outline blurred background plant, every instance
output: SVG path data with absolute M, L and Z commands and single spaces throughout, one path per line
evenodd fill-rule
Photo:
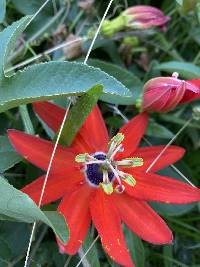
M 133 96 L 131 100 L 110 97 L 105 100 L 111 104 L 99 102 L 111 135 L 128 119 L 138 112 L 138 107 L 144 83 L 154 77 L 171 75 L 174 71 L 178 72 L 183 79 L 192 79 L 200 77 L 200 0 L 178 0 L 174 1 L 166 0 L 159 1 L 153 0 L 115 0 L 107 19 L 111 20 L 117 17 L 129 7 L 136 5 L 148 5 L 158 8 L 167 16 L 171 18 L 163 28 L 151 27 L 147 29 L 126 28 L 106 36 L 103 30 L 95 44 L 88 64 L 102 69 L 119 80 L 131 90 Z M 8 74 L 12 74 L 15 69 L 20 69 L 30 64 L 55 60 L 82 61 L 101 18 L 109 1 L 79 0 L 51 0 L 31 23 L 17 41 L 15 48 L 10 54 L 6 69 Z M 173 205 L 152 203 L 153 207 L 164 217 L 173 231 L 175 237 L 173 246 L 153 246 L 141 241 L 124 227 L 127 243 L 134 261 L 137 267 L 155 267 L 159 266 L 172 267 L 176 266 L 187 267 L 200 267 L 200 205 L 196 204 L 184 205 Z M 32 134 L 36 133 L 46 137 L 52 137 L 50 130 L 35 115 L 30 105 L 12 109 L 0 114 L 0 154 L 5 156 L 5 151 L 9 157 L 9 162 L 1 160 L 0 165 L 0 171 L 15 187 L 20 188 L 38 176 L 39 170 L 17 156 L 10 146 L 5 136 L 7 128 L 17 128 Z M 78 255 L 71 257 L 59 253 L 52 231 L 44 225 L 40 224 L 35 235 L 31 256 L 31 266 L 76 266 L 96 236 L 93 227 Z M 23 266 L 24 259 L 30 233 L 30 226 L 23 223 L 2 221 L 0 223 L 0 266 Z M 174 168 L 168 168 L 161 173 L 183 180 L 183 174 L 187 177 L 197 186 L 199 185 L 200 171 L 200 124 L 196 121 L 192 121 L 187 128 L 176 140 L 176 144 L 185 147 L 187 152 L 183 160 L 176 166 L 182 174 L 178 173 Z M 165 114 L 152 114 L 146 138 L 152 144 L 166 144 L 191 116 L 192 108 L 197 103 L 180 106 L 175 110 Z M 0 30 L 25 15 L 34 14 L 45 1 L 39 0 L 9 0 L 0 2 Z M 91 250 L 82 261 L 82 266 L 118 266 L 105 256 L 98 239 Z M 62 107 L 65 103 L 64 97 L 54 101 Z M 4 7 L 6 2 L 6 14 Z M 50 207 L 55 208 L 56 204 Z

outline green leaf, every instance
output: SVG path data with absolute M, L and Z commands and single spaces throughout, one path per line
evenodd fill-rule
M 169 62 L 163 63 L 156 66 L 155 68 L 169 73 L 171 74 L 174 72 L 178 72 L 182 78 L 187 79 L 192 79 L 199 78 L 200 76 L 200 67 L 197 66 L 191 63 L 180 62 L 176 61 L 171 61 Z
M 11 251 L 6 241 L 0 238 L 0 249 L 1 247 L 0 252 L 0 259 L 8 260 L 11 256 Z
M 65 221 L 63 217 L 58 213 L 56 211 L 52 212 L 42 212 L 33 201 L 29 196 L 16 189 L 11 185 L 0 175 L 0 214 L 2 214 L 15 219 L 19 221 L 30 223 L 37 221 L 41 221 L 45 223 L 52 228 L 52 229 L 58 237 L 61 240 L 66 244 L 68 237 L 68 229 Z
M 153 119 L 151 119 L 147 129 L 146 135 L 155 137 L 169 139 L 173 138 L 173 136 L 174 136 L 172 132 L 162 125 L 161 126 L 158 122 L 157 124 Z
M 100 264 L 97 251 L 95 244 L 94 244 L 87 255 L 86 256 L 83 260 L 83 266 L 90 266 L 100 267 Z M 90 233 L 88 233 L 88 234 L 80 250 L 79 249 L 79 254 L 80 258 L 84 255 L 94 240 L 90 237 Z M 88 264 L 86 265 L 87 264 L 84 265 L 84 262 Z
M 34 65 L 22 71 L 18 71 L 13 77 L 3 79 L 0 89 L 0 112 L 4 111 L 7 109 L 15 107 L 24 104 L 30 103 L 34 101 L 41 101 L 50 99 L 54 99 L 60 96 L 80 95 L 88 91 L 88 88 L 91 88 L 96 85 L 100 85 L 104 86 L 103 92 L 106 94 L 110 94 L 125 97 L 131 97 L 130 91 L 116 79 L 97 68 L 92 67 L 81 63 L 69 62 L 49 62 Z
M 185 214 L 192 210 L 196 205 L 194 203 L 190 204 L 180 204 L 182 205 L 174 204 L 169 204 L 161 203 L 153 202 L 155 203 L 151 203 L 151 207 L 152 206 L 154 210 L 160 214 L 166 216 L 164 215 L 173 216 L 180 216 Z
M 3 30 L 0 34 L 1 45 L 0 46 L 0 80 L 2 80 L 4 76 L 4 72 L 6 67 L 6 61 L 9 53 L 14 46 L 16 42 L 16 40 L 26 27 L 31 18 L 31 16 L 27 16 L 25 17 L 24 17 L 18 21 L 13 23 L 11 26 L 9 26 Z
M 38 37 L 45 33 L 46 34 L 50 33 L 51 27 L 46 27 L 46 25 L 52 26 L 51 25 L 51 21 L 54 21 L 53 25 L 56 31 L 56 29 L 58 24 L 56 24 L 56 20 L 54 20 L 54 15 L 57 16 L 58 12 L 55 13 L 57 14 L 54 14 L 53 3 L 52 1 L 49 1 L 34 19 L 26 30 L 26 38 L 27 36 L 29 40 L 39 39 L 32 37 Z M 18 11 L 24 15 L 32 15 L 36 13 L 44 3 L 44 1 L 42 0 L 12 0 L 12 2 L 15 7 Z M 58 21 L 58 16 L 57 19 Z
M 135 267 L 144 267 L 145 265 L 145 252 L 143 244 L 141 240 L 135 235 L 126 227 L 125 228 L 124 233 L 126 242 L 129 249 L 130 254 L 135 265 Z
M 1 221 L 0 224 L 0 238 L 4 240 L 7 244 L 11 253 L 9 256 L 7 253 L 7 260 L 10 260 L 15 258 L 16 257 L 20 257 L 18 256 L 23 254 L 28 246 L 28 244 L 30 237 L 30 233 L 31 229 L 29 225 L 25 223 L 20 222 L 15 222 Z
M 25 15 L 31 15 L 37 12 L 39 9 L 44 3 L 44 1 L 42 0 L 28 0 L 30 1 L 24 0 L 12 0 L 13 4 L 17 10 L 21 13 Z M 41 13 L 46 14 L 54 15 L 53 14 L 53 6 L 51 0 L 50 2 L 45 5 L 45 6 L 41 11 Z
M 6 0 L 0 0 L 0 23 L 2 23 L 4 19 L 6 11 Z
M 61 134 L 60 140 L 60 144 L 70 146 L 75 136 L 94 106 L 95 106 L 101 94 L 102 94 L 103 86 L 99 85 L 92 87 L 86 94 L 85 94 L 79 98 L 74 106 L 73 106 L 69 112 L 67 119 L 64 125 L 63 130 Z
M 131 97 L 129 98 L 121 96 L 109 95 L 103 96 L 101 99 L 107 102 L 116 104 L 125 105 L 133 105 L 142 92 L 142 89 L 143 85 L 139 78 L 137 76 L 123 68 L 116 65 L 99 60 L 93 59 L 92 59 L 88 61 L 89 65 L 100 68 L 103 71 L 114 77 L 118 80 L 125 86 L 129 89 L 131 93 Z
M 0 159 L 1 157 L 0 164 L 0 173 L 2 173 L 6 170 L 12 167 L 17 163 L 21 161 L 21 157 L 16 153 L 9 141 L 7 137 L 5 136 L 0 136 Z

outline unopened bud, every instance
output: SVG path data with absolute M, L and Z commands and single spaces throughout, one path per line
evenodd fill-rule
M 177 73 L 173 73 L 172 77 L 160 77 L 154 78 L 148 81 L 144 86 L 144 92 L 142 104 L 142 111 L 153 112 L 167 112 L 172 110 L 178 105 L 184 103 L 188 103 L 196 99 L 200 98 L 200 79 L 195 79 L 186 81 L 179 79 Z
M 162 29 L 170 19 L 170 17 L 164 15 L 164 13 L 159 9 L 152 6 L 144 5 L 135 5 L 137 6 L 130 7 L 123 12 L 123 15 L 127 16 L 129 18 L 127 27 L 131 28 L 132 29 L 148 29 L 156 26 L 160 26 L 161 28 Z

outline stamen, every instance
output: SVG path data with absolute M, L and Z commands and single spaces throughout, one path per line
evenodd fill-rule
M 123 171 L 118 171 L 120 176 L 123 180 L 125 182 L 129 185 L 133 187 L 136 185 L 136 181 L 133 177 L 133 176 L 127 173 L 121 172 Z
M 87 153 L 83 153 L 85 154 L 79 154 L 75 157 L 75 161 L 78 163 L 85 163 L 89 161 L 94 160 L 95 162 L 96 159 L 92 156 Z
M 107 162 L 104 160 L 95 160 L 93 161 L 85 162 L 86 165 L 93 164 L 104 164 Z
M 102 186 L 103 191 L 107 194 L 109 195 L 113 193 L 113 187 L 111 182 L 107 183 L 103 183 L 105 182 L 101 183 L 99 184 L 101 188 Z
M 125 186 L 123 185 L 117 185 L 115 188 L 115 192 L 119 194 L 122 194 L 124 192 L 125 188 Z
M 117 152 L 121 151 L 121 150 L 123 147 L 121 143 L 113 152 L 109 159 L 112 160 L 117 153 Z
M 121 184 L 122 186 L 121 180 L 118 174 L 118 173 L 110 163 L 109 162 L 109 166 L 113 173 L 114 173 L 115 177 L 117 180 L 120 186 Z
M 120 161 L 115 161 L 115 164 L 119 166 L 128 167 L 138 167 L 143 166 L 143 158 L 134 157 L 132 158 L 126 158 Z
M 138 157 L 132 157 L 117 161 L 114 160 L 115 155 L 119 152 L 123 151 L 123 145 L 120 143 L 123 141 L 124 137 L 123 133 L 119 133 L 112 138 L 109 144 L 108 153 L 101 152 L 97 152 L 91 155 L 87 153 L 77 155 L 75 159 L 76 162 L 84 164 L 84 173 L 87 181 L 91 186 L 96 187 L 101 187 L 106 194 L 110 195 L 114 191 L 118 193 L 123 193 L 126 187 L 122 184 L 122 180 L 131 187 L 135 186 L 136 182 L 132 175 L 129 174 L 122 171 L 118 170 L 118 166 L 127 167 L 138 167 L 143 165 L 143 159 Z M 113 190 L 113 182 L 115 178 L 118 184 Z
M 107 156 L 109 159 L 113 153 L 113 152 L 116 148 L 116 147 L 120 145 L 124 138 L 124 135 L 121 133 L 119 133 L 113 137 L 109 143 L 108 147 L 108 151 Z
M 110 181 L 109 182 L 108 172 L 107 171 L 103 169 L 103 183 L 109 183 Z

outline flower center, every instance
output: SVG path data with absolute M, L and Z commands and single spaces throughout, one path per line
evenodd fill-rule
M 108 153 L 101 152 L 97 152 L 91 155 L 87 153 L 77 155 L 75 159 L 76 162 L 83 164 L 84 168 L 84 173 L 87 181 L 91 186 L 98 187 L 102 188 L 106 194 L 111 194 L 115 189 L 115 192 L 122 193 L 126 187 L 122 184 L 122 180 L 131 186 L 135 186 L 136 182 L 134 178 L 129 174 L 119 170 L 120 166 L 124 168 L 137 167 L 143 165 L 143 159 L 135 157 L 131 158 L 126 158 L 122 160 L 115 160 L 116 154 L 121 152 L 124 150 L 123 147 L 122 142 L 124 138 L 124 134 L 119 133 L 112 138 L 108 145 Z M 116 180 L 117 184 L 113 191 L 113 186 Z
M 105 163 L 105 165 L 97 163 L 93 163 L 91 164 L 87 164 L 85 168 L 86 180 L 94 186 L 99 186 L 100 183 L 103 183 L 103 176 L 104 176 L 103 172 L 106 171 L 108 172 L 108 178 L 110 182 L 112 182 L 114 177 L 114 173 L 107 168 L 106 165 Z M 100 160 L 106 160 L 106 154 L 102 152 L 98 152 L 92 155 L 95 159 Z

